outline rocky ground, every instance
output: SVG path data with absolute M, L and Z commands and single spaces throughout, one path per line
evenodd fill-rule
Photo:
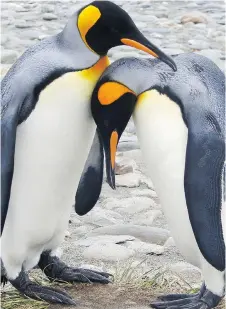
M 62 246 L 63 252 L 62 259 L 71 265 L 76 266 L 96 267 L 114 273 L 116 283 L 137 283 L 145 280 L 149 288 L 142 286 L 142 299 L 132 292 L 129 297 L 124 289 L 124 299 L 117 296 L 116 288 L 112 287 L 95 290 L 95 287 L 87 287 L 89 301 L 82 303 L 82 296 L 85 290 L 76 287 L 75 298 L 81 299 L 82 308 L 121 308 L 143 309 L 148 303 L 148 293 L 152 294 L 152 286 L 163 286 L 172 290 L 191 289 L 199 286 L 201 281 L 199 270 L 184 261 L 177 249 L 171 236 L 158 199 L 151 181 L 147 176 L 144 164 L 143 164 L 134 126 L 131 120 L 119 144 L 119 151 L 117 155 L 117 174 L 116 178 L 117 190 L 113 191 L 104 183 L 100 199 L 97 205 L 90 213 L 83 217 L 76 215 L 72 207 L 69 229 Z M 205 0 L 183 1 L 136 1 L 114 0 L 128 11 L 140 30 L 155 44 L 160 47 L 167 53 L 173 55 L 186 52 L 197 52 L 211 59 L 224 71 L 225 55 L 224 51 L 225 43 L 225 18 L 224 1 L 209 1 Z M 57 33 L 62 29 L 70 15 L 88 1 L 77 0 L 71 1 L 6 1 L 2 0 L 2 33 L 1 38 L 2 76 L 23 52 L 25 49 L 48 36 Z M 109 54 L 112 60 L 127 56 L 147 57 L 145 54 L 128 47 L 118 47 L 111 50 Z M 111 294 L 109 303 L 103 306 L 103 300 Z M 90 297 L 90 293 L 95 296 L 96 302 Z

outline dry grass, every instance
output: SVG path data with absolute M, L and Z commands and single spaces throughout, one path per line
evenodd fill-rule
M 72 285 L 68 284 L 60 284 L 52 283 L 51 285 L 57 285 L 61 289 L 65 290 L 78 301 L 78 306 L 69 308 L 84 309 L 125 309 L 130 308 L 137 309 L 141 306 L 143 308 L 148 308 L 150 301 L 156 299 L 157 295 L 175 292 L 181 293 L 179 292 L 195 293 L 198 289 L 191 287 L 191 285 L 178 275 L 163 268 L 141 272 L 142 269 L 145 269 L 146 263 L 146 259 L 138 264 L 134 264 L 132 261 L 127 263 L 127 267 L 120 267 L 120 262 L 118 264 L 113 272 L 115 277 L 114 284 L 104 285 L 95 284 L 91 285 L 83 284 Z M 68 308 L 67 306 L 55 305 L 50 305 L 44 302 L 22 297 L 16 290 L 9 290 L 1 294 L 2 298 L 1 307 L 3 309 L 64 309 Z M 51 284 L 41 275 L 38 272 L 32 279 L 44 285 L 49 285 Z M 225 308 L 224 302 L 216 308 L 221 309 Z

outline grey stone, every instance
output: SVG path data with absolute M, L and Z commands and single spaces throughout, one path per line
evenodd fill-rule
M 115 198 L 111 197 L 106 199 L 105 199 L 102 204 L 102 207 L 105 209 L 114 209 L 118 207 L 120 207 L 118 206 L 122 204 L 121 203 L 120 199 Z
M 181 49 L 171 48 L 164 48 L 163 50 L 166 54 L 171 55 L 175 55 L 184 53 L 185 52 Z
M 129 142 L 138 142 L 137 136 L 132 134 L 128 134 L 126 131 L 125 133 L 123 133 L 120 139 L 120 142 L 118 143 Z
M 189 9 L 193 8 L 197 8 L 198 7 L 197 3 L 193 2 L 187 2 L 186 4 L 186 8 L 190 8 Z
M 170 31 L 170 29 L 166 28 L 153 28 L 149 29 L 150 34 L 151 33 L 153 32 L 157 33 L 168 34 Z M 151 34 L 150 35 L 151 37 Z
M 194 23 L 192 22 L 188 22 L 184 24 L 184 27 L 189 28 L 194 27 Z
M 88 225 L 81 225 L 81 226 L 73 230 L 73 232 L 76 236 L 79 235 L 81 236 L 88 233 L 93 230 L 93 227 Z
M 142 157 L 142 153 L 140 149 L 135 149 L 133 150 L 128 151 L 122 155 L 126 155 L 124 156 L 134 159 L 137 164 L 141 162 L 143 160 Z
M 50 5 L 42 5 L 41 9 L 42 13 L 50 13 L 54 12 L 54 6 Z
M 106 271 L 105 267 L 102 267 L 90 264 L 81 264 L 79 267 L 79 268 L 91 270 L 100 272 L 104 272 Z
M 121 261 L 129 259 L 135 253 L 134 250 L 132 250 L 116 244 L 109 243 L 107 244 L 94 244 L 91 246 L 85 249 L 83 253 L 84 258 L 93 260 L 100 260 L 108 262 L 109 261 L 113 261 L 113 262 L 117 261 Z
M 138 241 L 133 241 L 125 244 L 126 247 L 140 253 L 149 254 L 162 255 L 164 252 L 164 247 L 159 245 L 154 244 L 150 244 L 146 242 Z
M 129 46 L 126 50 L 122 51 L 115 52 L 115 50 L 114 50 L 109 53 L 113 58 L 115 60 L 126 57 L 137 57 L 139 56 L 138 51 L 133 49 L 130 47 Z
M 207 24 L 209 20 L 208 16 L 205 14 L 201 12 L 197 11 L 192 11 L 194 12 L 189 12 L 182 16 L 181 19 L 181 23 L 184 24 L 190 22 L 192 22 L 196 24 L 197 23 L 205 23 Z
M 214 59 L 219 58 L 222 56 L 222 52 L 220 50 L 212 49 L 208 49 L 204 50 L 196 52 L 197 54 L 202 55 L 210 59 Z
M 155 22 L 159 19 L 155 16 L 153 15 L 148 16 L 148 20 L 147 17 L 147 16 L 140 14 L 139 15 L 135 15 L 137 16 L 133 19 L 138 22 L 139 21 L 148 22 L 146 21 L 151 22 Z
M 78 226 L 82 225 L 82 221 L 78 218 L 78 215 L 74 213 L 74 206 L 72 212 L 73 210 L 73 212 L 70 217 L 70 223 L 75 225 Z
M 38 39 L 41 40 L 45 39 L 45 38 L 49 37 L 49 35 L 41 34 L 43 35 L 39 35 Z
M 168 18 L 168 13 L 166 12 L 155 12 L 155 16 L 159 18 Z
M 151 199 L 146 197 L 131 197 L 129 198 L 125 198 L 121 200 L 117 203 L 117 211 L 122 213 L 125 214 L 136 214 L 144 211 L 156 206 L 155 202 Z
M 148 25 L 147 24 L 146 22 L 139 21 L 141 22 L 136 22 L 136 26 L 140 29 L 144 28 Z
M 135 196 L 146 197 L 153 198 L 157 198 L 157 195 L 155 191 L 148 189 L 134 189 L 133 191 L 132 189 L 131 195 Z
M 53 20 L 57 20 L 58 18 L 55 14 L 49 13 L 44 13 L 43 16 L 43 20 L 49 21 Z
M 189 40 L 188 42 L 191 48 L 199 50 L 206 49 L 208 49 L 210 45 L 209 44 L 208 42 L 201 40 L 191 39 L 193 40 Z
M 133 214 L 142 212 L 156 206 L 156 204 L 152 199 L 145 197 L 128 197 L 130 198 L 117 199 L 111 198 L 104 201 L 103 204 L 104 209 L 113 209 L 118 212 L 125 214 Z
M 182 276 L 183 277 L 193 277 L 197 276 L 200 277 L 200 270 L 196 267 L 188 263 L 184 262 L 178 262 L 173 264 L 169 267 L 171 271 L 176 273 Z
M 200 29 L 206 29 L 207 25 L 202 23 L 199 23 L 195 24 L 195 26 L 196 30 L 197 28 Z
M 101 201 L 105 199 L 112 198 L 110 197 L 116 198 L 121 197 L 120 192 L 119 190 L 112 190 L 112 189 L 109 185 L 109 184 L 105 182 L 105 179 L 103 184 L 100 196 Z
M 135 237 L 145 242 L 161 245 L 163 245 L 170 235 L 168 230 L 162 229 L 163 228 L 149 227 L 144 226 L 129 224 L 118 224 L 120 225 L 115 225 L 107 227 L 104 227 L 98 228 L 89 233 L 88 236 L 101 235 L 130 235 Z
M 152 33 L 152 37 L 155 38 L 159 39 L 163 39 L 164 37 L 162 34 L 158 33 Z
M 140 174 L 132 173 L 126 173 L 128 174 L 121 175 L 117 175 L 115 176 L 116 186 L 127 187 L 131 188 L 138 187 L 140 187 L 139 186 L 141 182 L 141 178 Z
M 171 249 L 175 247 L 176 247 L 175 241 L 174 241 L 173 237 L 169 237 L 165 243 L 164 246 L 165 249 Z
M 25 21 L 21 20 L 20 22 L 15 23 L 15 27 L 21 29 L 30 28 L 32 26 L 30 22 L 30 24 Z
M 223 11 L 224 9 L 223 0 L 222 3 L 220 3 L 216 1 L 216 3 L 212 2 L 205 2 L 204 7 L 205 5 L 205 9 L 210 9 L 220 11 L 218 10 Z
M 115 170 L 115 174 L 118 175 L 122 175 L 128 173 L 132 173 L 137 167 L 136 163 L 133 159 L 125 157 L 126 156 L 117 156 L 116 159 Z
M 29 10 L 29 8 L 21 7 L 23 6 L 19 6 L 16 8 L 16 12 L 28 12 Z
M 26 38 L 28 38 L 32 40 L 37 39 L 39 38 L 40 34 L 38 31 L 32 30 L 27 30 L 23 32 L 23 36 Z
M 81 220 L 86 223 L 92 224 L 98 226 L 106 226 L 122 222 L 122 216 L 119 214 L 113 211 L 105 209 L 97 208 L 97 207 L 93 209 L 89 213 L 82 217 Z
M 117 244 L 122 244 L 128 241 L 132 241 L 135 240 L 135 237 L 126 235 L 98 235 L 100 236 L 87 237 L 89 238 L 79 240 L 74 242 L 75 245 L 78 246 L 83 246 L 88 247 L 94 244 L 106 244 L 110 243 Z
M 3 50 L 1 54 L 1 63 L 6 64 L 11 64 L 15 62 L 18 56 L 18 53 L 16 51 L 12 50 Z
M 219 36 L 217 37 L 216 38 L 216 42 L 223 43 L 225 43 L 225 37 L 223 36 Z
M 133 223 L 137 225 L 151 226 L 153 224 L 154 220 L 161 216 L 162 216 L 162 211 L 157 209 L 153 209 L 155 210 L 150 210 L 147 212 L 136 215 L 137 216 L 133 219 Z
M 138 149 L 140 148 L 138 142 L 132 142 L 134 141 L 130 142 L 129 141 L 127 142 L 123 142 L 118 144 L 118 151 L 127 151 L 131 150 Z
M 149 178 L 144 175 L 143 175 L 141 180 L 141 184 L 147 185 L 148 188 L 154 190 L 154 186 L 150 178 Z
M 9 39 L 9 37 L 7 35 L 1 34 L 1 45 L 5 45 L 6 43 Z
M 125 133 L 121 136 L 118 146 L 118 151 L 126 151 L 134 149 L 138 149 L 139 147 L 139 143 L 137 137 L 137 136 L 126 133 L 128 132 L 123 132 Z
M 65 232 L 65 236 L 66 240 L 68 238 L 70 238 L 70 233 L 67 229 Z

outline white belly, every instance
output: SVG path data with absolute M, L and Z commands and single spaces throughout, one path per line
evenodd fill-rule
M 188 215 L 184 189 L 184 178 L 185 160 L 187 141 L 187 128 L 183 121 L 180 109 L 178 105 L 165 96 L 159 94 L 156 90 L 152 90 L 140 95 L 137 104 L 134 115 L 138 136 L 148 171 L 159 197 L 173 237 L 179 249 L 186 259 L 189 262 L 196 266 L 200 267 L 200 258 L 199 251 L 192 229 Z
M 71 208 L 74 203 L 76 189 L 93 139 L 96 126 L 91 116 L 90 107 L 90 98 L 95 82 L 83 79 L 76 73 L 67 73 L 44 89 L 41 94 L 34 110 L 25 122 L 18 126 L 16 139 L 15 160 L 14 172 L 8 211 L 2 238 L 2 258 L 7 270 L 14 276 L 14 270 L 7 265 L 16 257 L 18 264 L 27 262 L 27 268 L 34 266 L 41 252 L 46 249 L 54 249 L 62 242 L 67 225 Z

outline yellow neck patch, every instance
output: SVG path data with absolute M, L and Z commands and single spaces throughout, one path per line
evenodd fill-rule
M 116 82 L 106 82 L 99 88 L 98 95 L 98 99 L 101 105 L 109 105 L 111 104 L 118 99 L 124 94 L 127 93 L 131 93 L 135 94 L 134 92 L 125 86 Z
M 110 62 L 108 57 L 107 56 L 103 56 L 105 57 L 102 57 L 91 67 L 87 69 L 80 71 L 80 75 L 84 78 L 89 80 L 94 81 L 96 82 L 97 80 L 101 75 L 105 69 L 109 66 Z
M 148 99 L 151 100 L 158 101 L 160 96 L 164 96 L 155 89 L 151 89 L 153 90 L 147 90 L 139 95 L 136 103 L 136 106 L 140 105 L 141 103 Z
M 78 28 L 81 36 L 84 42 L 89 49 L 94 52 L 90 47 L 87 42 L 85 37 L 88 32 L 98 20 L 101 16 L 101 11 L 100 13 L 99 9 L 92 5 L 91 5 L 87 7 L 79 14 L 78 21 Z

